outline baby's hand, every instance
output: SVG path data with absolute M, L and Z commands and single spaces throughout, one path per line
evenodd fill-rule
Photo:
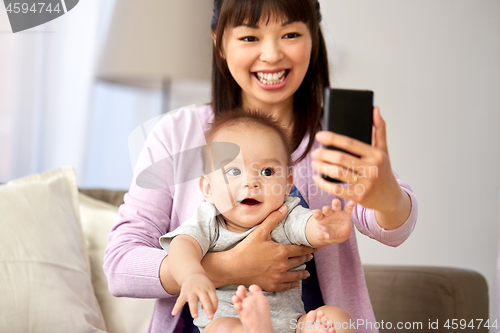
M 193 318 L 198 318 L 198 300 L 201 302 L 202 306 L 206 313 L 208 318 L 212 320 L 218 306 L 218 299 L 216 295 L 215 287 L 211 281 L 203 274 L 195 274 L 186 279 L 182 284 L 180 294 L 172 310 L 172 315 L 175 316 L 182 308 L 186 302 L 188 302 L 190 311 Z
M 325 241 L 331 244 L 341 243 L 349 238 L 352 232 L 351 214 L 355 204 L 353 201 L 348 202 L 342 211 L 340 200 L 336 198 L 332 200 L 332 206 L 324 206 L 322 211 L 318 209 L 313 212 L 313 216 L 317 222 L 316 237 L 318 240 Z

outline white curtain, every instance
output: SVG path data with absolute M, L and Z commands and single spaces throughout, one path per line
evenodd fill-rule
M 0 182 L 65 165 L 75 166 L 79 182 L 85 174 L 85 153 L 88 142 L 87 137 L 95 66 L 98 54 L 100 40 L 105 34 L 109 13 L 114 1 L 85 0 L 79 2 L 73 10 L 54 20 L 37 27 L 13 34 L 11 30 L 6 11 L 0 9 Z
M 141 124 L 161 114 L 161 96 L 160 92 L 100 82 L 95 79 L 95 73 L 113 12 L 115 0 L 82 0 L 71 11 L 52 21 L 26 31 L 12 34 L 6 11 L 0 10 L 0 183 L 16 178 L 70 164 L 76 169 L 79 187 L 128 188 L 132 179 L 132 168 L 129 155 L 128 136 Z M 176 109 L 186 105 L 207 103 L 210 99 L 210 82 L 186 82 L 173 82 L 171 89 L 170 109 Z

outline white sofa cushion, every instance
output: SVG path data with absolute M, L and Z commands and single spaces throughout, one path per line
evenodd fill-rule
M 90 279 L 88 256 L 80 221 L 76 178 L 72 168 L 67 167 L 19 179 L 0 186 L 0 332 L 14 333 L 19 332 L 105 332 L 106 328 Z
M 105 250 L 107 243 L 107 237 L 112 227 L 118 221 L 118 208 L 107 203 L 92 198 L 81 193 L 79 194 L 80 210 L 83 228 L 89 251 L 91 270 L 92 283 L 94 287 L 95 294 L 99 302 L 109 333 L 128 333 L 147 332 L 152 315 L 155 299 L 150 299 L 118 298 L 111 295 L 109 291 L 106 277 L 103 270 L 103 259 Z

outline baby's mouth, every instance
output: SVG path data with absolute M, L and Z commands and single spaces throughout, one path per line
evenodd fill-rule
M 276 73 L 271 73 L 253 72 L 252 74 L 262 83 L 266 85 L 271 85 L 280 83 L 284 81 L 290 71 L 289 69 L 286 69 Z
M 247 198 L 243 200 L 240 203 L 244 205 L 252 206 L 260 204 L 260 202 L 252 198 Z

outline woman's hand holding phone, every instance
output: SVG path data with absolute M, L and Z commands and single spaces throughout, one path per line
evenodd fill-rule
M 312 166 L 315 171 L 322 173 L 339 175 L 338 179 L 344 184 L 330 182 L 317 175 L 312 176 L 314 181 L 322 190 L 342 198 L 354 201 L 367 208 L 376 209 L 377 222 L 386 229 L 396 228 L 404 222 L 409 214 L 411 207 L 409 196 L 400 187 L 392 171 L 388 153 L 386 135 L 386 126 L 378 107 L 373 107 L 373 123 L 374 129 L 371 145 L 352 138 L 331 132 L 323 131 L 317 133 L 316 140 L 326 146 L 334 146 L 347 152 L 322 148 L 317 149 L 311 154 L 313 159 Z

